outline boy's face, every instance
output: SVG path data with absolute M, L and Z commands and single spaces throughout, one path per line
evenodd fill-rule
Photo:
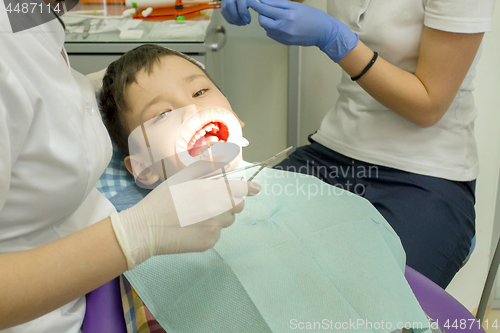
M 163 156 L 176 156 L 175 143 L 174 145 L 180 127 L 187 118 L 199 110 L 209 107 L 219 107 L 234 113 L 226 98 L 203 72 L 203 71 L 189 61 L 177 56 L 163 56 L 160 61 L 154 65 L 150 74 L 142 70 L 136 74 L 136 82 L 128 85 L 125 90 L 125 94 L 128 111 L 124 113 L 124 119 L 130 133 L 139 126 L 150 120 L 159 123 L 163 120 L 169 123 L 161 133 L 161 140 L 165 143 L 161 148 Z M 151 173 L 135 175 L 142 182 L 148 185 L 158 181 L 160 171 L 152 167 Z M 173 173 L 185 167 L 178 161 L 173 161 L 171 167 Z M 128 170 L 132 173 L 132 167 L 129 156 L 124 160 Z M 182 114 L 178 114 L 178 109 L 182 108 L 193 104 L 195 108 L 187 108 Z M 169 112 L 175 110 L 175 116 L 169 117 Z
M 207 107 L 219 107 L 232 111 L 231 107 L 226 98 L 203 72 L 203 71 L 189 61 L 177 56 L 163 56 L 159 64 L 154 64 L 153 71 L 149 74 L 143 70 L 137 73 L 135 82 L 127 86 L 125 90 L 126 101 L 129 109 L 124 116 L 129 132 L 149 120 L 164 115 L 173 110 L 194 104 L 198 110 Z M 170 133 L 174 139 L 176 133 Z

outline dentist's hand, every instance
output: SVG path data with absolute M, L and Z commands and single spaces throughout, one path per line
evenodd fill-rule
M 228 23 L 240 26 L 246 25 L 251 22 L 251 17 L 248 8 L 247 4 L 247 0 L 222 0 L 221 9 L 222 16 L 225 18 Z
M 197 179 L 179 183 L 177 175 L 162 183 L 137 204 L 129 209 L 111 215 L 111 221 L 116 237 L 127 260 L 128 270 L 132 269 L 152 256 L 163 254 L 172 254 L 190 252 L 203 252 L 213 247 L 219 239 L 222 228 L 230 226 L 235 221 L 235 214 L 241 212 L 244 207 L 244 196 L 251 196 L 257 194 L 261 188 L 255 183 L 243 181 L 209 180 Z M 199 168 L 193 172 L 193 167 L 189 167 L 179 173 L 200 174 Z M 209 173 L 212 169 L 207 169 L 203 174 Z M 203 167 L 207 166 L 198 163 L 197 167 Z M 180 179 L 186 179 L 185 175 L 180 175 Z
M 352 32 L 347 26 L 321 10 L 299 3 L 283 0 L 248 0 L 247 5 L 259 13 L 259 23 L 266 31 L 268 36 L 277 41 L 286 45 L 316 46 L 328 55 L 333 61 L 338 62 L 350 51 L 356 46 L 359 40 L 358 35 Z

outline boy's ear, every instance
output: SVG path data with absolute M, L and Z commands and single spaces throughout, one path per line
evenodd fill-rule
M 150 167 L 146 167 L 142 162 L 132 156 L 127 156 L 124 160 L 125 166 L 130 173 L 138 180 L 145 185 L 152 185 L 158 181 L 160 177 L 160 175 Z M 133 164 L 141 167 L 139 169 L 143 170 L 138 176 L 134 171 Z

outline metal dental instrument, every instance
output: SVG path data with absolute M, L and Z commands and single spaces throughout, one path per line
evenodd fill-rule
M 273 161 L 293 148 L 293 146 L 291 146 L 273 156 L 267 160 L 263 162 L 261 162 L 261 167 L 246 181 L 252 181 L 258 174 L 263 169 Z
M 89 32 L 91 27 L 91 20 L 90 18 L 84 21 L 84 29 L 82 34 L 82 38 L 85 39 L 89 36 Z
M 104 20 L 105 19 L 99 19 L 95 28 L 95 30 L 97 33 L 101 25 Z
M 223 175 L 219 175 L 211 176 L 203 179 L 215 179 L 222 178 L 230 174 L 234 173 L 259 166 L 261 167 L 247 180 L 250 181 L 267 166 L 272 162 L 281 156 L 289 151 L 294 147 L 292 145 L 284 150 L 278 153 L 266 160 L 262 162 L 252 164 L 252 165 L 232 170 L 227 172 Z

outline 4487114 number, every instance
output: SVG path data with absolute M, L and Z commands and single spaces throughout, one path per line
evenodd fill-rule
M 54 7 L 49 4 L 35 2 L 31 3 L 23 2 L 25 3 L 17 3 L 14 7 L 11 2 L 6 6 L 6 10 L 10 15 L 10 13 L 37 14 L 37 13 L 41 14 L 45 12 L 49 13 L 53 11 L 59 14 L 62 10 L 61 5 L 57 2 Z
M 442 328 L 447 329 L 453 328 L 456 329 L 465 330 L 469 330 L 473 328 L 474 327 L 481 327 L 481 324 L 479 320 L 475 319 L 460 319 L 450 320 L 448 319 L 442 326 Z M 490 322 L 487 319 L 482 322 L 482 327 L 486 329 L 493 328 L 498 329 L 499 325 L 498 326 L 498 321 L 496 318 L 495 320 Z

